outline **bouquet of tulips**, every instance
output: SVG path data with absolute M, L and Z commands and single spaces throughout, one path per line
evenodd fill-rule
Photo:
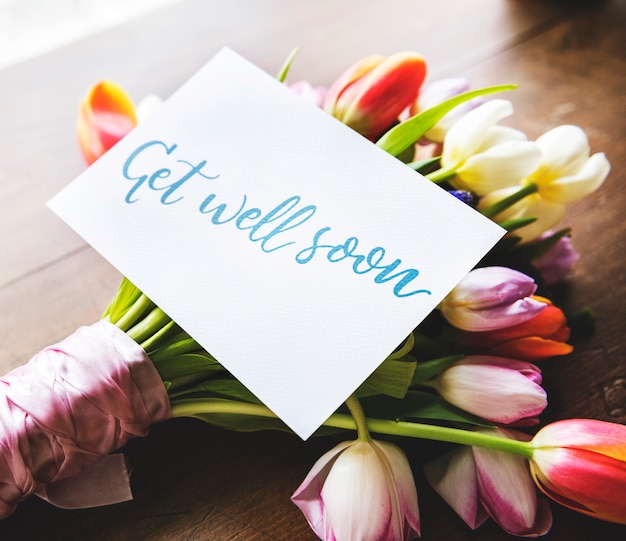
M 315 434 L 356 433 L 356 438 L 340 443 L 320 458 L 292 498 L 319 537 L 326 540 L 407 540 L 420 535 L 418 497 L 413 475 L 400 441 L 403 437 L 448 442 L 445 452 L 424 464 L 427 480 L 473 530 L 490 517 L 511 535 L 540 536 L 549 530 L 553 519 L 545 496 L 565 506 L 598 519 L 626 524 L 626 426 L 589 419 L 567 419 L 538 428 L 547 400 L 538 363 L 547 358 L 571 353 L 569 320 L 550 298 L 550 286 L 563 279 L 577 259 L 567 228 L 557 228 L 567 205 L 599 188 L 609 173 L 609 164 L 603 153 L 591 154 L 586 135 L 578 126 L 558 126 L 531 142 L 522 132 L 497 123 L 514 112 L 511 102 L 486 96 L 514 88 L 510 85 L 472 90 L 462 78 L 426 82 L 426 61 L 416 53 L 400 53 L 389 57 L 371 56 L 356 62 L 328 90 L 301 80 L 289 85 L 293 90 L 506 229 L 509 233 L 452 291 L 439 306 L 380 366 Z M 178 416 L 192 416 L 232 430 L 288 429 L 281 421 L 134 285 L 125 279 L 100 321 L 41 351 L 28 364 L 0 378 L 0 516 L 8 516 L 17 503 L 33 493 L 70 507 L 79 491 L 72 478 L 101 478 L 112 453 L 132 437 L 144 435 L 152 423 Z M 96 84 L 81 103 L 78 125 L 79 144 L 87 162 L 92 163 L 159 106 L 159 98 L 149 97 L 135 106 L 121 86 L 109 81 Z M 95 505 L 124 499 L 124 488 L 115 486 L 109 499 L 85 503 Z M 291 56 L 277 77 L 284 82 L 295 55 Z

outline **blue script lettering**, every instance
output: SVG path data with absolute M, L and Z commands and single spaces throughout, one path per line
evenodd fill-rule
M 168 179 L 172 174 L 172 169 L 164 167 L 157 170 L 150 174 L 144 174 L 134 175 L 130 172 L 130 168 L 138 157 L 148 150 L 153 150 L 157 149 L 164 150 L 166 155 L 172 154 L 176 149 L 178 145 L 174 144 L 168 147 L 164 142 L 155 140 L 143 144 L 130 154 L 123 166 L 123 174 L 126 179 L 136 181 L 125 197 L 126 203 L 134 203 L 140 199 L 134 195 L 138 189 L 147 182 L 148 189 L 164 192 L 160 199 L 162 204 L 167 205 L 171 205 L 183 199 L 183 195 L 171 200 L 170 198 L 183 184 L 196 175 L 198 175 L 206 179 L 216 179 L 220 175 L 210 176 L 205 174 L 201 171 L 208 163 L 204 160 L 195 165 L 184 160 L 176 160 L 176 163 L 185 164 L 189 168 L 181 177 L 174 181 L 169 183 L 159 182 L 163 179 Z
M 319 250 L 327 250 L 326 259 L 333 264 L 345 260 L 352 260 L 352 271 L 357 274 L 365 274 L 374 270 L 380 271 L 374 278 L 374 282 L 379 284 L 398 279 L 393 289 L 394 296 L 401 298 L 419 294 L 431 295 L 431 291 L 426 289 L 416 289 L 408 292 L 402 291 L 407 285 L 418 277 L 419 273 L 418 269 L 410 268 L 395 272 L 402 263 L 401 259 L 396 259 L 390 263 L 383 263 L 386 253 L 384 248 L 378 247 L 371 249 L 367 255 L 355 253 L 359 243 L 357 237 L 350 237 L 340 244 L 321 244 L 320 240 L 323 235 L 332 230 L 329 226 L 318 230 L 314 236 L 312 245 L 302 250 L 296 254 L 295 258 L 298 263 L 303 264 L 310 262 Z
M 260 242 L 261 248 L 266 254 L 295 243 L 291 241 L 275 246 L 268 246 L 268 242 L 283 233 L 301 225 L 313 216 L 317 208 L 313 205 L 308 205 L 289 214 L 300 202 L 301 198 L 297 196 L 292 196 L 276 206 L 264 215 L 262 210 L 255 207 L 244 210 L 247 199 L 245 195 L 239 208 L 236 212 L 227 217 L 222 219 L 222 215 L 227 209 L 227 205 L 222 203 L 212 207 L 208 205 L 214 201 L 216 194 L 211 194 L 200 204 L 199 211 L 204 214 L 214 213 L 211 220 L 217 226 L 234 220 L 236 228 L 242 231 L 249 230 L 248 238 L 253 242 Z M 278 225 L 267 227 L 267 225 L 277 221 L 285 217 Z

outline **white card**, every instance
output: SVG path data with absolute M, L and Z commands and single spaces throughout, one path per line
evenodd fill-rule
M 223 49 L 165 103 L 157 114 L 138 127 L 49 202 L 51 209 L 153 300 L 303 439 L 308 438 L 402 341 L 501 237 L 503 230 L 321 110 L 305 102 L 290 89 L 228 49 Z

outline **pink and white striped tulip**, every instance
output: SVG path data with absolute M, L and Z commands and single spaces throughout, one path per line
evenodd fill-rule
M 300 508 L 316 535 L 325 541 L 406 541 L 420 535 L 420 525 L 417 495 L 413 476 L 406 457 L 402 450 L 391 443 L 371 440 L 367 441 L 356 440 L 341 443 L 320 458 L 292 497 L 292 501 Z
M 508 533 L 516 536 L 535 537 L 546 534 L 552 525 L 552 515 L 547 501 L 537 497 L 537 492 L 528 470 L 527 460 L 519 456 L 496 450 L 464 446 L 425 465 L 425 471 L 428 481 L 435 490 L 472 529 L 477 529 L 489 516 Z M 497 428 L 479 430 L 485 433 L 525 441 L 529 438 L 521 433 L 507 429 Z
M 528 362 L 498 357 L 477 355 L 465 357 L 451 365 L 433 380 L 433 386 L 446 401 L 468 412 L 498 424 L 514 424 L 518 426 L 529 426 L 538 423 L 537 416 L 547 407 L 547 396 L 545 391 L 540 385 L 542 378 L 539 368 Z
M 534 450 L 530 465 L 532 476 L 541 491 L 556 502 L 575 511 L 603 520 L 626 525 L 626 425 L 588 419 L 569 419 L 550 424 L 541 429 L 532 440 Z
M 475 269 L 468 273 L 440 304 L 439 308 L 442 314 L 450 324 L 462 330 L 478 332 L 499 329 L 516 325 L 533 318 L 548 305 L 531 298 L 537 287 L 532 278 L 518 271 L 506 267 L 492 266 Z

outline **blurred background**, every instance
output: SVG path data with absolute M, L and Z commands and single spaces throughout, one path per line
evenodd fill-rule
M 0 0 L 0 68 L 19 62 L 135 18 L 174 3 L 180 0 L 4 0 Z

